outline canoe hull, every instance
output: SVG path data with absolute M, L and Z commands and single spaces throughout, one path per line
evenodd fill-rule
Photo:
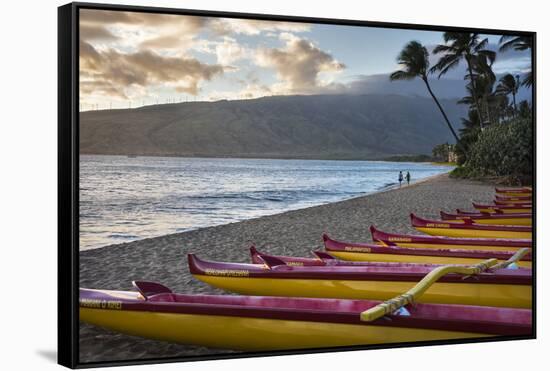
M 400 247 L 411 248 L 436 249 L 436 250 L 443 249 L 451 249 L 470 250 L 493 251 L 516 251 L 522 247 L 504 246 L 491 246 L 473 245 L 469 245 L 441 244 L 429 244 L 421 242 L 393 242 L 392 240 L 392 245 Z M 383 246 L 385 243 L 378 242 L 376 243 Z
M 528 226 L 532 226 L 532 218 L 514 218 L 513 216 L 509 218 L 500 218 L 496 219 L 486 218 L 464 217 L 477 224 L 492 225 L 515 225 Z M 464 223 L 462 219 L 443 219 L 445 220 L 449 220 L 453 222 L 457 222 Z
M 343 260 L 352 261 L 390 262 L 401 263 L 437 264 L 464 264 L 469 265 L 478 263 L 487 259 L 477 258 L 455 257 L 442 256 L 410 255 L 387 254 L 335 251 L 329 251 L 330 255 Z M 518 261 L 517 266 L 524 268 L 531 268 L 532 264 L 531 261 Z M 412 247 L 427 248 L 428 246 L 416 245 Z M 461 247 L 453 246 L 453 248 L 459 248 Z M 504 249 L 501 251 L 508 251 L 512 249 L 506 250 Z M 450 248 L 448 246 L 441 248 Z M 501 262 L 505 260 L 498 260 Z
M 232 292 L 248 295 L 331 298 L 382 300 L 387 300 L 405 292 L 414 286 L 417 282 L 403 281 L 337 280 L 323 279 L 296 279 L 214 276 L 198 274 L 193 274 L 194 277 L 210 285 Z M 531 308 L 532 289 L 530 285 L 475 283 L 459 283 L 437 282 L 417 300 L 420 303 L 456 304 L 519 308 Z
M 497 190 L 496 194 L 500 196 L 520 197 L 532 197 L 532 193 L 530 192 L 516 192 L 512 191 L 508 192 L 498 192 Z
M 286 350 L 361 345 L 382 344 L 404 342 L 459 339 L 485 337 L 489 335 L 475 333 L 454 331 L 380 326 L 370 326 L 339 323 L 329 323 L 289 320 L 190 314 L 158 313 L 142 311 L 107 310 L 87 308 L 80 308 L 80 319 L 88 323 L 126 334 L 165 341 L 209 347 L 250 351 Z
M 496 238 L 519 239 L 532 239 L 532 232 L 524 231 L 487 230 L 475 229 L 463 229 L 422 227 L 414 226 L 415 229 L 426 234 L 436 236 L 456 237 L 461 238 Z
M 527 213 L 531 213 L 532 212 L 532 208 L 531 207 L 527 208 L 509 208 L 511 209 L 499 208 L 499 207 L 495 205 L 495 208 L 491 208 L 485 207 L 477 208 L 480 212 L 495 213 L 497 212 L 497 210 L 503 213 L 504 214 Z

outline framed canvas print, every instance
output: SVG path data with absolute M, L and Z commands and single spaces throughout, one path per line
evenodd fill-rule
M 534 338 L 536 181 L 535 172 L 535 36 L 533 32 L 371 22 L 364 21 L 78 3 L 59 7 L 59 276 L 59 362 L 69 368 L 165 362 Z

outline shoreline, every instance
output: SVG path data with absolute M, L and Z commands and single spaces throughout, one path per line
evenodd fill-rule
M 162 283 L 176 292 L 194 294 L 228 294 L 196 280 L 189 274 L 186 257 L 187 253 L 195 253 L 201 258 L 209 260 L 243 262 L 249 262 L 249 248 L 253 243 L 260 251 L 270 254 L 301 256 L 311 256 L 311 250 L 322 249 L 321 233 L 327 233 L 335 239 L 359 242 L 370 242 L 371 238 L 368 228 L 372 224 L 385 231 L 399 233 L 418 233 L 411 227 L 408 215 L 411 211 L 427 218 L 437 218 L 440 210 L 451 211 L 458 207 L 471 210 L 471 201 L 486 201 L 492 199 L 494 189 L 492 184 L 449 178 L 448 174 L 442 174 L 420 180 L 408 186 L 389 189 L 371 194 L 332 203 L 270 215 L 238 222 L 156 237 L 80 252 L 80 287 L 120 290 L 132 290 L 131 280 L 147 280 Z M 226 353 L 231 351 L 210 349 L 150 340 L 119 334 L 80 322 L 79 348 L 82 362 L 201 355 Z
M 397 189 L 402 189 L 416 185 L 443 176 L 448 176 L 449 172 L 438 174 L 419 179 L 420 180 L 413 181 L 408 185 L 404 185 L 399 186 L 397 182 L 391 185 L 383 186 L 375 191 L 369 192 L 356 196 L 332 202 L 295 209 L 291 209 L 281 212 L 273 214 L 268 214 L 254 218 L 235 221 L 229 223 L 193 228 L 185 231 L 163 234 L 158 236 L 148 237 L 138 239 L 126 242 L 115 243 L 93 248 L 89 248 L 78 251 L 81 253 L 88 251 L 110 248 L 115 246 L 124 245 L 150 239 L 160 238 L 185 233 L 223 226 L 258 219 L 265 217 L 280 215 L 294 211 L 304 210 L 321 206 L 325 206 L 373 195 Z
M 132 158 L 147 157 L 158 158 L 156 157 L 175 158 L 200 159 L 212 159 L 261 160 L 300 160 L 323 161 L 364 161 L 381 162 L 404 163 L 418 163 L 439 165 L 439 163 L 432 161 L 398 161 L 392 160 L 387 157 L 336 157 L 319 157 L 315 156 L 293 157 L 278 156 L 273 154 L 262 156 L 259 154 L 224 155 L 214 156 L 216 155 L 192 154 L 133 154 L 129 153 L 125 154 L 117 153 L 94 153 L 80 152 L 78 156 L 107 156 Z M 409 155 L 413 157 L 417 155 Z

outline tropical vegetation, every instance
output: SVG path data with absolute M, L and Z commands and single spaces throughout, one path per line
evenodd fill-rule
M 495 50 L 491 50 L 488 38 L 477 33 L 447 32 L 443 35 L 443 42 L 433 48 L 432 54 L 439 59 L 430 67 L 428 48 L 417 41 L 408 42 L 396 58 L 400 68 L 390 75 L 390 80 L 411 80 L 417 78 L 422 80 L 440 112 L 446 124 L 456 141 L 456 145 L 442 144 L 435 147 L 432 154 L 434 158 L 442 161 L 449 157 L 449 150 L 457 157 L 458 166 L 453 172 L 453 176 L 475 178 L 497 177 L 509 183 L 529 183 L 532 178 L 533 129 L 532 108 L 529 101 L 525 100 L 518 102 L 518 93 L 521 88 L 530 88 L 533 83 L 532 70 L 527 71 L 521 75 L 509 73 L 499 74 L 495 73 L 493 65 L 498 55 Z M 466 96 L 458 100 L 457 104 L 468 106 L 467 114 L 462 118 L 460 123 L 451 123 L 430 84 L 430 75 L 435 75 L 439 78 L 461 65 L 462 61 L 465 66 L 465 86 Z M 532 50 L 532 38 L 528 36 L 515 36 L 503 35 L 499 41 L 499 52 Z M 458 135 L 454 127 L 459 127 Z

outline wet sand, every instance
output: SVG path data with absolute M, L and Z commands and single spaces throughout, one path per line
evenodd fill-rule
M 453 211 L 457 208 L 471 209 L 471 201 L 487 202 L 493 199 L 494 186 L 486 183 L 451 179 L 445 174 L 409 186 L 385 191 L 348 200 L 225 225 L 147 239 L 80 252 L 80 287 L 130 290 L 132 280 L 147 280 L 159 282 L 180 293 L 197 293 L 220 294 L 224 292 L 193 279 L 187 268 L 186 254 L 192 252 L 203 258 L 214 260 L 249 262 L 249 247 L 253 242 L 263 252 L 282 255 L 309 256 L 311 251 L 322 248 L 321 234 L 325 232 L 337 239 L 359 242 L 371 242 L 369 226 L 374 225 L 382 230 L 400 233 L 415 233 L 409 223 L 409 212 L 428 218 L 438 218 L 440 210 Z M 94 326 L 80 323 L 80 362 L 125 360 L 190 356 L 226 353 L 231 351 L 188 346 L 150 340 L 118 334 Z

